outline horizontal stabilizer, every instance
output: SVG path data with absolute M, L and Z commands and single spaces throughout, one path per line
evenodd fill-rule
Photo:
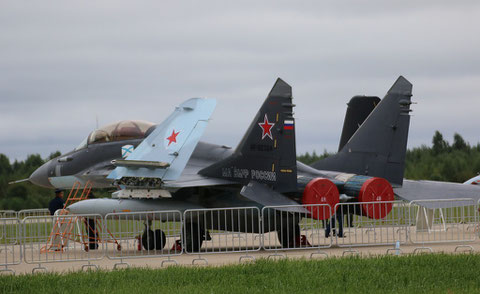
M 292 207 L 287 207 L 276 209 L 278 210 L 291 212 L 302 213 L 309 213 L 305 208 L 299 207 L 297 202 L 271 189 L 265 185 L 254 181 L 252 181 L 242 188 L 240 194 L 249 199 L 261 204 L 265 206 L 272 206 L 295 205 Z
M 167 168 L 171 165 L 169 163 L 156 161 L 152 161 L 132 160 L 112 160 L 112 164 L 117 167 L 125 167 L 138 168 L 142 167 L 147 168 L 160 168 L 162 169 Z
M 217 102 L 214 99 L 192 98 L 181 104 L 169 117 L 156 127 L 154 131 L 146 138 L 142 142 L 125 160 L 116 160 L 117 166 L 109 175 L 108 178 L 118 180 L 124 177 L 145 178 L 151 178 L 160 179 L 163 181 L 173 181 L 179 178 L 203 133 L 214 110 Z
M 448 199 L 473 199 L 473 203 L 477 203 L 480 198 L 480 187 L 475 185 L 467 185 L 458 183 L 430 181 L 423 181 L 403 180 L 403 186 L 398 188 L 394 188 L 394 193 L 401 198 L 408 201 L 422 200 L 428 200 L 419 202 L 419 204 L 428 208 L 441 208 L 448 207 L 467 206 L 472 205 L 472 201 L 436 201 L 428 202 L 429 200 Z

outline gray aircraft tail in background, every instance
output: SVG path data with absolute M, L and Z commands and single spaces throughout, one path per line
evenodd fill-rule
M 342 150 L 342 149 L 375 108 L 379 103 L 381 101 L 379 97 L 375 96 L 354 96 L 347 104 L 347 109 L 345 117 L 339 144 L 338 152 Z
M 398 186 L 402 185 L 404 173 L 406 148 L 407 144 L 410 116 L 409 114 L 410 110 L 412 91 L 412 84 L 403 77 L 400 76 L 381 101 L 358 129 L 338 153 L 317 162 L 312 165 L 315 169 L 324 170 L 335 171 L 386 178 L 392 185 Z

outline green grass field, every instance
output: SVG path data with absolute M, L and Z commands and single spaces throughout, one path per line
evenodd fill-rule
M 251 264 L 235 265 L 219 267 L 169 267 L 165 269 L 129 269 L 117 271 L 82 272 L 63 274 L 48 274 L 9 276 L 0 276 L 0 293 L 97 293 L 192 293 L 402 293 L 480 293 L 480 277 L 478 273 L 480 266 L 480 254 L 458 255 L 431 254 L 416 256 L 389 256 L 370 258 L 331 258 L 323 260 L 288 260 L 274 261 L 260 260 Z

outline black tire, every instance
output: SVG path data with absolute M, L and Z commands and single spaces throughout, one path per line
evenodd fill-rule
M 142 236 L 142 244 L 145 250 L 152 250 L 155 248 L 154 233 L 152 230 L 145 230 Z
M 295 248 L 296 246 L 296 240 L 300 238 L 300 228 L 297 222 L 297 224 L 289 223 L 291 224 L 284 223 L 283 227 L 278 229 L 277 230 L 277 235 L 280 242 L 283 248 Z
M 164 232 L 162 230 L 158 229 L 154 231 L 155 243 L 155 249 L 158 250 L 162 250 L 164 247 L 166 243 L 166 236 Z
M 203 242 L 203 237 L 201 233 L 202 229 L 195 223 L 186 223 L 185 226 L 185 238 L 184 238 L 186 251 L 190 253 L 195 252 L 199 252 Z

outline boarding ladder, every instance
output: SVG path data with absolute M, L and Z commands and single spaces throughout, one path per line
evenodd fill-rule
M 91 191 L 92 185 L 91 181 L 87 181 L 82 189 L 82 184 L 79 182 L 75 182 L 69 193 L 68 197 L 64 204 L 63 208 L 55 213 L 55 217 L 53 222 L 53 226 L 46 245 L 40 249 L 42 253 L 56 251 L 63 251 L 67 246 L 69 240 L 75 240 L 75 237 L 72 232 L 74 228 L 74 224 L 77 223 L 78 217 L 66 217 L 70 213 L 66 209 L 68 206 L 79 201 L 87 199 Z M 80 233 L 80 237 L 82 240 L 82 244 L 85 238 Z M 79 193 L 81 189 L 81 193 Z

